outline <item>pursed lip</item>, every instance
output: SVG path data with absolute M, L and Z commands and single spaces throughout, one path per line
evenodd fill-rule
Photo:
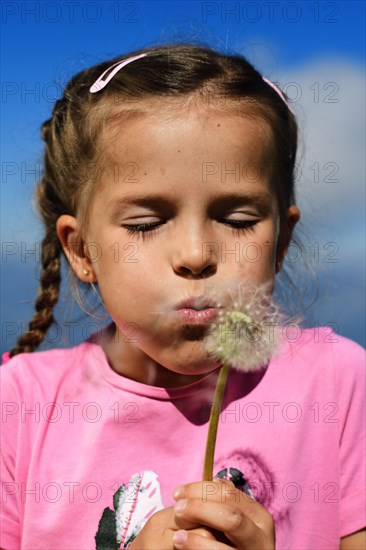
M 218 315 L 219 307 L 214 301 L 203 296 L 199 297 L 189 298 L 178 303 L 175 309 L 176 309 L 181 322 L 184 326 L 206 326 L 212 322 Z
M 176 310 L 185 309 L 191 309 L 197 311 L 209 309 L 213 308 L 217 309 L 218 305 L 212 300 L 202 296 L 200 297 L 194 297 L 186 299 L 178 303 L 175 307 Z

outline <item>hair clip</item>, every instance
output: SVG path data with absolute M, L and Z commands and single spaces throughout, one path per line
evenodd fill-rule
M 104 88 L 110 81 L 115 75 L 118 71 L 131 62 L 143 57 L 147 56 L 147 52 L 139 55 L 128 58 L 122 61 L 116 63 L 110 66 L 107 70 L 102 73 L 89 89 L 90 93 L 94 93 L 98 92 Z M 114 68 L 110 74 L 105 78 L 106 73 L 108 73 L 114 66 Z
M 292 114 L 294 114 L 294 112 L 291 107 L 289 103 L 283 93 L 277 85 L 276 85 L 268 79 L 264 77 L 261 78 L 267 83 L 267 84 L 273 88 L 283 101 L 286 105 Z

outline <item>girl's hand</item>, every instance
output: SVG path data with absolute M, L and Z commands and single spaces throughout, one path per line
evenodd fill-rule
M 232 548 L 243 550 L 275 550 L 275 531 L 273 518 L 267 510 L 252 498 L 235 488 L 234 484 L 228 480 L 216 479 L 212 482 L 199 482 L 187 484 L 180 487 L 174 492 L 174 497 L 177 502 L 174 508 L 175 512 L 175 521 L 181 529 L 173 535 L 174 549 L 215 550 L 221 550 Z M 201 527 L 211 530 L 211 537 L 202 534 L 195 529 Z M 214 533 L 216 544 L 211 540 Z
M 128 550 L 174 550 L 173 534 L 180 529 L 175 520 L 175 512 L 173 506 L 159 511 L 152 515 L 146 523 L 132 543 L 128 544 Z M 202 527 L 193 528 L 192 533 L 198 536 L 200 540 L 211 541 L 211 547 L 207 545 L 207 548 L 212 548 L 212 542 L 216 540 L 208 528 Z M 189 522 L 185 521 L 185 525 L 189 526 Z

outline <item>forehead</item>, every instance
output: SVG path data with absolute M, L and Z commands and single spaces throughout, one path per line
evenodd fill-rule
M 170 112 L 168 102 L 165 110 L 163 102 L 159 110 L 155 109 L 150 112 L 137 113 L 127 119 L 116 116 L 105 128 L 99 146 L 103 159 L 109 162 L 138 162 L 146 166 L 158 163 L 167 167 L 174 162 L 175 167 L 179 163 L 189 164 L 193 167 L 195 163 L 210 162 L 228 162 L 234 160 L 243 164 L 250 162 L 260 164 L 269 161 L 271 145 L 271 129 L 264 120 L 242 109 L 220 112 L 205 108 L 178 109 L 176 105 Z

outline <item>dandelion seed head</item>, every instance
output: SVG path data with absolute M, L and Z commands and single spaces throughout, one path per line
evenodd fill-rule
M 270 286 L 266 284 L 261 285 L 245 284 L 241 282 L 230 286 L 228 290 L 230 297 L 220 311 L 215 323 L 206 341 L 206 348 L 208 352 L 221 362 L 239 370 L 247 372 L 259 369 L 267 365 L 270 358 L 277 351 L 279 338 L 277 327 L 280 323 L 280 311 L 278 306 L 273 300 Z

